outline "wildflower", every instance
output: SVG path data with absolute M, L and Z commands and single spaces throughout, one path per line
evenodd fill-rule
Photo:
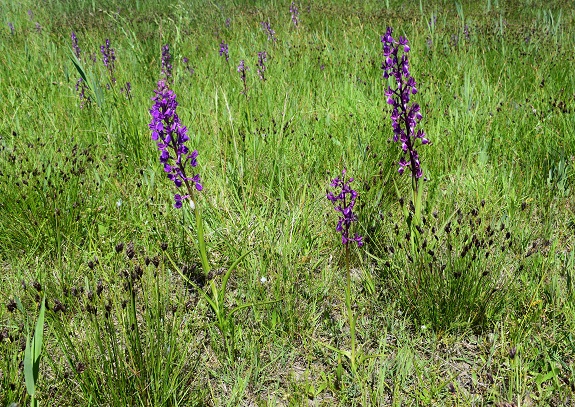
M 349 236 L 349 230 L 352 223 L 353 222 L 357 221 L 357 216 L 352 212 L 358 195 L 356 191 L 351 188 L 350 184 L 355 179 L 351 178 L 346 180 L 346 171 L 344 168 L 341 178 L 337 177 L 331 181 L 331 187 L 341 189 L 341 191 L 337 194 L 330 192 L 327 193 L 327 199 L 333 203 L 336 211 L 340 213 L 340 217 L 335 230 L 342 234 L 342 244 L 346 245 L 349 241 L 355 241 L 360 248 L 363 244 L 363 237 L 356 233 L 351 239 Z
M 246 73 L 249 69 L 245 64 L 244 60 L 241 60 L 238 66 L 237 71 L 240 75 L 240 79 L 242 80 L 244 88 L 242 92 L 242 93 L 246 94 L 247 92 L 246 77 Z
M 221 56 L 225 56 L 226 61 L 230 60 L 229 59 L 229 55 L 228 44 L 227 44 L 222 41 L 220 44 L 219 55 Z
M 193 184 L 198 192 L 203 189 L 198 173 L 190 177 L 186 174 L 188 167 L 196 168 L 197 162 L 198 150 L 190 152 L 185 143 L 189 140 L 186 127 L 182 125 L 176 111 L 178 105 L 175 93 L 167 87 L 165 80 L 159 80 L 157 89 L 153 98 L 154 104 L 150 111 L 152 117 L 149 127 L 152 133 L 152 139 L 157 142 L 157 146 L 160 152 L 160 160 L 169 179 L 180 189 L 184 184 L 188 190 L 188 195 L 174 194 L 175 208 L 181 208 L 183 200 L 190 199 L 191 205 L 193 202 L 191 184 Z
M 81 78 L 79 78 L 75 86 L 76 91 L 78 94 L 80 102 L 80 108 L 82 108 L 86 105 L 92 104 L 91 103 L 91 97 L 86 95 L 86 91 L 89 91 L 89 88 L 85 81 Z
M 104 67 L 108 69 L 111 79 L 112 83 L 117 82 L 113 75 L 114 68 L 115 64 L 115 50 L 110 47 L 110 39 L 105 39 L 105 45 L 101 45 L 100 49 L 102 56 L 102 60 Z
M 395 77 L 396 88 L 389 86 L 385 92 L 387 103 L 393 106 L 391 117 L 394 135 L 393 142 L 400 142 L 404 155 L 400 160 L 398 172 L 402 175 L 406 168 L 410 169 L 413 178 L 417 180 L 423 175 L 417 150 L 415 148 L 415 140 L 419 139 L 423 145 L 430 143 L 423 130 L 414 131 L 422 117 L 419 104 L 410 103 L 410 96 L 417 93 L 416 81 L 409 73 L 409 63 L 407 55 L 410 49 L 407 39 L 401 35 L 397 41 L 392 36 L 392 29 L 388 27 L 387 31 L 382 37 L 384 61 L 382 65 L 384 78 Z M 401 47 L 402 51 L 401 58 L 399 55 Z
M 228 17 L 225 21 L 225 25 L 228 29 L 230 27 L 231 23 L 231 19 L 229 18 Z
M 38 33 L 41 33 L 42 29 L 41 25 L 37 22 L 35 24 L 35 28 Z
M 12 35 L 13 34 L 15 33 L 15 28 L 12 22 L 8 22 L 8 26 Z
M 78 59 L 80 59 L 81 53 L 81 51 L 78 44 L 78 40 L 74 32 L 72 31 L 71 35 L 72 45 L 74 52 L 74 53 Z
M 265 81 L 265 76 L 264 74 L 266 69 L 265 64 L 265 63 L 267 59 L 267 52 L 265 51 L 261 51 L 263 52 L 258 52 L 258 68 L 257 72 L 259 76 L 262 81 Z
M 275 32 L 271 27 L 270 23 L 268 22 L 261 22 L 261 25 L 264 31 L 267 35 L 268 41 L 272 41 L 275 43 L 277 39 L 275 37 Z
M 161 65 L 161 73 L 165 76 L 166 80 L 170 80 L 172 75 L 172 57 L 169 50 L 169 45 L 165 44 L 162 48 Z
M 299 14 L 299 11 L 297 6 L 295 2 L 292 1 L 290 8 L 291 18 L 293 23 L 295 27 L 298 27 L 299 22 L 298 18 Z

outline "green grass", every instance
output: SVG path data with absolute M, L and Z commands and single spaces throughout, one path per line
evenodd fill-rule
M 527 1 L 439 2 L 300 2 L 299 28 L 292 25 L 288 2 L 136 2 L 0 1 L 0 299 L 0 406 L 29 404 L 23 371 L 24 349 L 43 295 L 47 306 L 40 373 L 35 396 L 40 405 L 146 406 L 231 405 L 569 405 L 573 403 L 575 346 L 574 271 L 575 76 L 573 72 L 575 9 L 571 3 Z M 209 257 L 215 281 L 244 253 L 251 251 L 231 274 L 224 304 L 229 309 L 244 303 L 263 303 L 234 313 L 235 357 L 229 359 L 210 306 L 173 266 L 169 256 L 187 278 L 196 278 L 201 268 L 194 223 L 173 207 L 174 186 L 165 176 L 147 125 L 164 43 L 171 47 L 179 115 L 200 155 L 198 167 L 205 189 L 199 196 Z M 414 256 L 404 236 L 411 192 L 409 176 L 396 174 L 401 147 L 389 141 L 392 131 L 381 68 L 381 36 L 388 25 L 411 41 L 410 66 L 419 88 L 414 100 L 422 106 L 422 127 L 434 144 L 418 148 L 428 182 L 422 182 L 425 249 Z M 344 252 L 335 229 L 337 217 L 325 196 L 330 180 L 346 167 L 359 193 L 357 231 L 367 239 L 365 247 L 353 248 L 351 270 L 357 343 L 365 353 L 382 355 L 360 364 L 356 373 L 330 347 L 349 350 L 350 336 L 344 298 L 346 276 Z M 94 90 L 92 103 L 81 108 L 75 85 L 80 76 L 72 60 L 71 31 L 78 36 L 82 66 Z M 99 48 L 108 37 L 116 53 L 115 84 L 107 90 L 110 78 L 101 62 Z M 257 78 L 257 52 L 268 51 L 266 82 Z M 246 98 L 236 68 L 242 58 L 249 67 Z M 259 25 L 268 20 L 278 37 L 273 44 Z M 229 44 L 230 62 L 217 54 L 221 40 Z M 120 91 L 130 81 L 131 99 Z M 134 257 L 125 253 L 132 241 Z M 192 75 L 181 58 L 188 57 Z

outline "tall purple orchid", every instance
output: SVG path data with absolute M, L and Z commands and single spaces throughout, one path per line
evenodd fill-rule
M 182 202 L 189 199 L 191 206 L 195 208 L 192 184 L 198 192 L 203 189 L 199 174 L 188 176 L 187 171 L 197 166 L 198 150 L 191 152 L 185 144 L 189 139 L 186 127 L 182 125 L 176 111 L 178 105 L 175 93 L 167 87 L 165 80 L 160 80 L 154 97 L 152 99 L 154 103 L 150 111 L 152 118 L 149 127 L 152 133 L 152 139 L 157 142 L 157 146 L 160 152 L 160 160 L 169 179 L 173 181 L 176 187 L 180 188 L 185 185 L 187 194 L 174 194 L 174 208 L 182 208 Z
M 400 158 L 398 173 L 403 174 L 406 168 L 410 169 L 414 183 L 414 189 L 417 194 L 418 179 L 423 176 L 418 153 L 415 147 L 416 138 L 420 140 L 423 145 L 429 143 L 424 131 L 419 129 L 416 133 L 415 129 L 422 117 L 420 106 L 416 103 L 410 103 L 410 97 L 417 93 L 416 80 L 410 75 L 408 55 L 410 49 L 407 39 L 401 35 L 397 41 L 392 36 L 392 29 L 388 27 L 386 33 L 380 38 L 383 45 L 383 54 L 385 59 L 382 65 L 384 78 L 394 77 L 395 81 L 395 87 L 389 86 L 386 91 L 387 103 L 393 106 L 391 117 L 394 136 L 392 141 L 400 142 L 404 155 Z
M 338 188 L 338 192 L 334 194 L 330 190 L 327 194 L 327 199 L 331 201 L 334 205 L 334 209 L 341 214 L 335 230 L 342 234 L 342 244 L 345 245 L 351 241 L 356 242 L 358 246 L 363 246 L 363 238 L 356 233 L 351 239 L 349 236 L 349 230 L 353 222 L 357 221 L 357 216 L 352 212 L 358 195 L 356 191 L 352 189 L 350 185 L 354 179 L 352 178 L 346 179 L 346 171 L 344 168 L 341 178 L 337 177 L 333 179 L 330 185 L 334 188 Z

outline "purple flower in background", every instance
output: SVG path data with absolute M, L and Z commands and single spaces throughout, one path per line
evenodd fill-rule
M 161 63 L 161 74 L 165 76 L 166 80 L 170 80 L 172 76 L 172 57 L 169 50 L 169 45 L 165 44 L 162 48 Z
M 41 33 L 42 32 L 42 28 L 40 24 L 37 21 L 35 24 L 35 28 L 37 33 Z
M 416 83 L 409 71 L 409 63 L 407 55 L 410 50 L 407 39 L 401 35 L 397 41 L 392 36 L 392 29 L 388 27 L 387 31 L 382 37 L 384 61 L 382 65 L 383 75 L 386 79 L 391 77 L 395 79 L 395 87 L 389 86 L 385 93 L 388 102 L 393 108 L 391 116 L 393 132 L 393 142 L 401 142 L 401 147 L 404 154 L 400 160 L 398 172 L 403 175 L 405 168 L 409 168 L 415 181 L 422 177 L 422 171 L 418 154 L 415 148 L 415 140 L 419 139 L 423 145 L 429 143 L 423 130 L 414 131 L 422 116 L 418 103 L 410 103 L 410 96 L 417 93 Z M 402 52 L 400 58 L 400 49 Z
M 230 27 L 231 23 L 231 19 L 229 18 L 228 17 L 225 21 L 225 25 L 228 29 Z
M 261 24 L 262 28 L 267 35 L 268 41 L 272 41 L 275 43 L 277 39 L 275 37 L 275 32 L 271 27 L 270 23 L 268 22 L 261 22 Z
M 334 205 L 334 209 L 341 214 L 335 229 L 342 235 L 342 244 L 347 245 L 349 241 L 356 242 L 360 248 L 363 244 L 363 238 L 356 233 L 351 239 L 349 236 L 349 230 L 352 223 L 353 222 L 357 221 L 357 216 L 352 212 L 358 195 L 357 192 L 350 187 L 351 182 L 353 182 L 353 178 L 346 179 L 346 171 L 344 168 L 341 178 L 337 177 L 330 184 L 332 188 L 337 188 L 338 193 L 327 192 L 327 199 L 331 201 Z
M 33 14 L 32 10 L 28 10 L 27 13 L 29 17 L 30 20 L 33 20 Z
M 263 52 L 258 52 L 258 68 L 257 72 L 261 80 L 264 81 L 266 80 L 265 75 L 266 68 L 265 63 L 267 59 L 267 52 L 265 51 L 261 51 Z
M 194 70 L 189 64 L 189 59 L 187 57 L 183 57 L 182 60 L 187 71 L 192 75 L 194 74 Z
M 242 93 L 246 94 L 247 95 L 246 73 L 249 69 L 245 64 L 244 60 L 241 60 L 238 66 L 237 71 L 240 75 L 240 79 L 242 80 L 244 89 L 243 89 Z
M 80 108 L 84 108 L 84 106 L 89 105 L 91 104 L 91 100 L 90 96 L 86 96 L 86 91 L 90 91 L 85 81 L 81 78 L 80 77 L 76 83 L 75 88 L 79 98 L 80 102 Z
M 219 55 L 221 56 L 225 56 L 226 61 L 230 60 L 229 59 L 229 57 L 228 44 L 227 44 L 222 41 L 220 44 Z
M 295 2 L 292 1 L 290 8 L 291 18 L 294 25 L 294 26 L 298 27 L 299 22 L 298 18 L 299 14 L 299 11 L 297 6 Z
M 15 28 L 12 22 L 8 22 L 8 26 L 12 35 L 13 34 L 15 33 Z
M 71 35 L 72 45 L 74 53 L 78 59 L 80 59 L 81 53 L 81 51 L 78 44 L 78 40 L 74 32 L 72 31 Z
M 114 68 L 115 64 L 115 50 L 110 47 L 110 40 L 106 38 L 105 45 L 100 46 L 100 51 L 102 55 L 102 61 L 105 67 L 109 71 L 112 83 L 117 82 L 113 75 Z
M 201 183 L 199 173 L 189 177 L 186 173 L 187 170 L 194 172 L 189 167 L 196 168 L 197 162 L 198 150 L 190 152 L 185 143 L 189 140 L 186 127 L 182 125 L 176 111 L 178 105 L 175 93 L 167 87 L 165 80 L 160 80 L 154 97 L 152 99 L 154 103 L 150 112 L 152 118 L 149 127 L 152 133 L 152 140 L 157 141 L 157 146 L 160 152 L 159 160 L 163 165 L 169 179 L 180 189 L 184 184 L 188 191 L 187 195 L 174 194 L 174 208 L 181 208 L 183 200 L 189 199 L 193 201 L 191 195 L 192 191 L 191 187 L 192 183 L 197 191 L 201 191 L 203 187 Z
M 131 84 L 130 82 L 126 82 L 125 86 L 122 89 L 121 87 L 121 92 L 125 94 L 126 98 L 129 100 L 131 100 Z
M 464 35 L 466 39 L 466 41 L 470 42 L 470 33 L 468 25 L 465 25 L 464 28 Z

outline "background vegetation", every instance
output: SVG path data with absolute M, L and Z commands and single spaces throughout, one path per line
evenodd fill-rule
M 575 8 L 568 2 L 508 1 L 457 2 L 301 1 L 296 28 L 287 2 L 75 1 L 0 1 L 0 300 L 0 405 L 28 405 L 22 364 L 27 336 L 32 334 L 41 299 L 46 296 L 44 347 L 36 396 L 41 405 L 251 405 L 567 405 L 573 402 L 575 358 L 573 290 L 575 210 L 573 184 L 575 157 Z M 270 302 L 240 310 L 234 315 L 236 355 L 228 357 L 209 305 L 175 268 L 202 286 L 193 223 L 184 211 L 172 208 L 174 187 L 165 177 L 147 126 L 153 93 L 160 75 L 161 47 L 170 44 L 179 115 L 197 149 L 204 190 L 199 197 L 215 281 L 240 255 L 252 249 L 229 278 L 226 305 Z M 427 182 L 422 184 L 425 244 L 414 259 L 405 239 L 410 192 L 409 176 L 396 174 L 401 148 L 390 140 L 392 133 L 381 68 L 381 37 L 388 25 L 409 39 L 411 72 L 419 84 L 414 100 L 422 106 L 423 127 L 433 144 L 419 149 Z M 346 167 L 359 193 L 357 231 L 365 237 L 366 245 L 352 250 L 353 296 L 359 346 L 378 357 L 366 360 L 353 375 L 346 360 L 324 344 L 344 349 L 350 345 L 344 300 L 345 264 L 333 208 L 324 195 L 331 179 Z M 83 66 L 96 87 L 81 107 L 70 35 L 77 34 Z M 101 62 L 100 48 L 108 38 L 115 51 L 115 84 Z M 257 77 L 257 52 L 268 53 L 266 82 Z M 246 94 L 236 69 L 241 59 L 248 65 Z M 260 22 L 269 22 L 278 41 L 269 40 Z M 221 41 L 229 45 L 229 62 L 218 53 Z

